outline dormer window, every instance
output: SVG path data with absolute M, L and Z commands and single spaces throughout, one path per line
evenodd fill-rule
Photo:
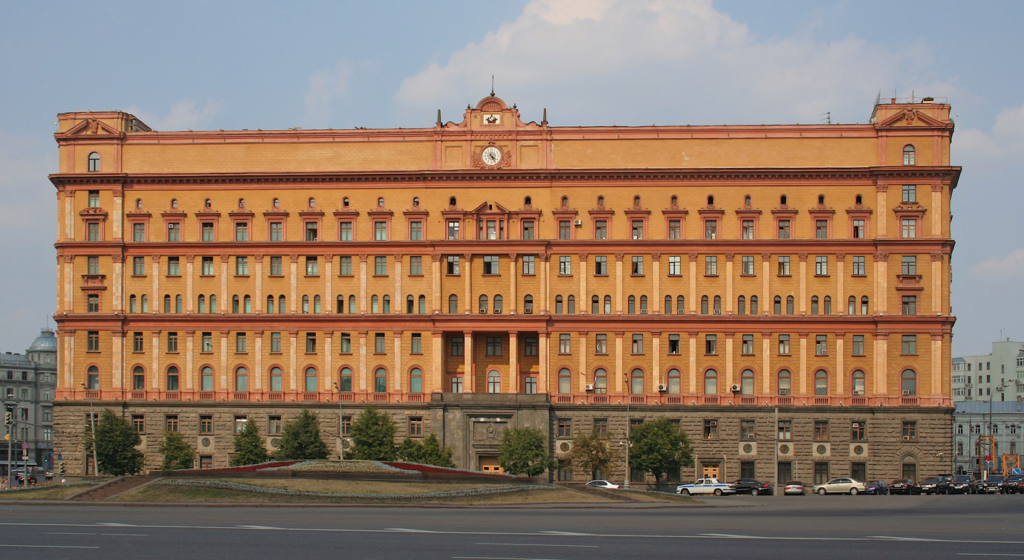
M 414 197 L 413 200 L 413 207 L 418 209 L 420 202 L 418 197 Z
M 311 197 L 308 200 L 308 207 L 310 208 L 314 208 L 316 207 L 316 203 L 315 198 Z
M 211 199 L 205 199 L 204 206 L 204 208 L 208 209 L 212 208 L 212 203 Z
M 916 165 L 915 160 L 915 147 L 909 144 L 903 147 L 903 165 L 907 165 L 909 166 Z
M 274 208 L 280 208 L 280 202 L 278 198 L 274 198 L 272 202 L 273 209 Z
M 95 152 L 91 152 L 88 157 L 88 172 L 100 172 L 100 155 Z
M 384 198 L 383 197 L 379 197 L 377 200 L 377 206 L 380 208 L 384 208 L 385 202 Z
M 786 206 L 787 204 L 787 196 L 785 195 L 781 195 L 780 198 L 780 205 L 782 206 Z

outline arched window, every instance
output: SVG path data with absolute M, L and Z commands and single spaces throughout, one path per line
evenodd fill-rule
M 716 315 L 720 315 L 722 311 L 721 306 L 721 297 L 716 295 L 714 298 L 714 314 Z
M 316 203 L 315 198 L 311 197 L 308 200 L 308 207 L 310 208 L 314 208 L 316 207 Z
M 485 295 L 481 295 L 479 298 L 479 313 L 484 314 L 488 313 L 488 297 Z M 561 300 L 559 295 L 558 307 L 560 313 L 561 309 Z
M 555 314 L 563 314 L 563 298 L 561 295 L 557 295 L 555 299 Z
M 449 206 L 454 207 L 456 206 L 456 197 L 452 196 L 454 197 L 450 197 L 449 202 Z
M 903 165 L 911 166 L 916 164 L 915 149 L 913 145 L 909 144 L 904 146 L 903 151 Z
M 825 196 L 823 195 L 818 195 L 818 204 L 820 205 L 824 205 L 825 201 Z
M 648 310 L 648 302 L 647 297 L 648 296 L 644 295 L 640 297 L 640 313 L 643 314 L 647 314 Z
M 832 315 L 832 300 L 830 296 L 825 296 L 823 302 L 823 308 L 822 313 L 825 315 Z
M 666 295 L 664 301 L 664 314 L 672 314 L 672 296 Z
M 643 370 L 636 368 L 631 371 L 630 376 L 630 393 L 640 395 L 645 394 L 645 387 L 644 374 Z
M 181 295 L 176 295 L 175 300 L 175 312 L 178 313 L 182 313 L 183 305 L 183 299 Z
M 270 370 L 270 392 L 280 392 L 283 390 L 282 379 L 282 370 L 278 367 L 272 367 Z
M 418 299 L 418 313 L 422 314 L 426 314 L 426 301 L 424 295 L 420 295 Z
M 214 373 L 212 367 L 206 366 L 201 369 L 201 391 L 214 391 Z
M 865 394 L 865 373 L 861 370 L 855 370 L 852 375 L 852 394 L 855 396 L 861 396 Z
M 869 313 L 868 308 L 869 310 L 869 299 L 866 295 L 861 298 L 861 315 L 868 315 Z
M 737 314 L 743 315 L 746 314 L 746 300 L 745 296 L 738 296 L 737 307 Z
M 718 382 L 717 371 L 713 369 L 710 369 L 705 372 L 704 389 L 704 393 L 707 395 L 718 395 Z
M 141 303 L 140 309 L 142 313 L 147 313 L 149 312 L 148 303 L 148 296 L 144 294 L 140 297 Z
M 139 210 L 143 210 L 143 203 L 142 199 L 136 199 L 135 202 L 135 208 Z
M 572 392 L 571 383 L 571 371 L 567 368 L 561 368 L 558 373 L 558 394 L 569 394 Z
M 389 295 L 384 295 L 382 299 L 383 299 L 383 303 L 382 312 L 385 314 L 390 314 L 391 310 L 391 300 Z
M 848 315 L 856 315 L 856 300 L 855 296 L 850 296 L 848 300 Z
M 758 297 L 754 294 L 750 299 L 750 312 L 753 316 L 758 314 Z
M 197 299 L 197 309 L 198 313 L 206 313 L 206 300 L 205 295 L 199 295 Z
M 676 297 L 676 313 L 681 315 L 685 313 L 685 297 L 681 295 Z
M 309 307 L 309 300 L 308 295 L 303 295 L 301 302 L 301 312 L 304 314 L 308 314 L 310 310 Z M 374 300 L 374 312 L 376 312 L 376 297 L 378 296 L 373 296 Z
M 600 313 L 600 300 L 599 296 L 595 295 L 592 298 L 592 308 L 591 313 L 595 315 Z
M 786 302 L 787 308 L 787 314 L 789 315 L 793 315 L 794 313 L 794 297 L 792 296 L 787 296 Z
M 607 393 L 607 373 L 605 369 L 599 367 L 594 374 L 594 391 L 598 394 L 603 394 Z
M 532 199 L 529 195 L 524 198 L 524 206 L 528 207 L 532 206 Z
M 286 313 L 286 298 L 283 294 L 278 297 L 278 314 L 282 314 Z
M 387 371 L 383 368 L 377 368 L 374 373 L 374 392 L 379 393 L 387 393 Z
M 774 314 L 778 315 L 782 314 L 782 301 L 780 296 L 775 296 L 774 301 Z
M 670 197 L 670 205 L 673 209 L 674 208 L 678 206 L 678 198 L 675 194 Z
M 318 392 L 317 370 L 313 367 L 307 367 L 304 373 L 305 385 L 305 392 Z
M 533 314 L 533 299 L 532 295 L 525 295 L 524 298 L 524 309 L 523 307 L 524 314 Z
M 100 155 L 95 152 L 91 152 L 88 157 L 88 172 L 98 172 L 101 170 L 100 165 Z
M 383 197 L 379 197 L 377 200 L 377 204 L 378 208 L 383 208 L 385 205 L 385 201 Z
M 862 205 L 863 201 L 862 195 L 857 194 L 855 200 L 855 204 L 859 206 Z
M 562 196 L 561 199 L 561 207 L 568 207 L 568 200 L 569 200 L 567 196 Z
M 252 304 L 250 295 L 245 295 L 243 299 L 243 312 L 247 314 L 252 313 Z M 319 296 L 317 296 L 317 306 L 319 309 Z
M 627 313 L 631 315 L 636 313 L 636 299 L 634 295 L 629 295 L 627 302 L 628 302 L 627 307 Z
M 502 313 L 503 309 L 503 299 L 501 295 L 495 295 L 493 299 L 493 311 L 496 315 Z
M 338 295 L 336 299 L 336 313 L 340 314 L 344 312 L 344 295 Z
M 166 380 L 166 391 L 179 391 L 179 371 L 176 366 L 172 366 L 167 369 Z
M 245 207 L 245 202 L 244 198 L 240 198 L 238 202 L 238 208 L 240 209 L 244 209 Z
M 778 372 L 777 386 L 778 394 L 784 396 L 791 394 L 791 374 L 789 370 L 783 369 Z
M 707 204 L 709 207 L 714 206 L 714 197 L 713 195 L 709 195 L 707 198 Z
M 375 314 L 379 313 L 379 299 L 377 295 L 371 295 L 371 313 Z
M 272 203 L 272 207 L 275 208 L 279 208 L 280 206 L 280 202 L 279 198 L 273 198 Z
M 347 367 L 343 367 L 340 371 L 340 392 L 352 392 L 352 370 Z
M 901 391 L 903 396 L 916 396 L 917 392 L 917 380 L 915 371 L 909 369 L 902 371 L 901 378 Z
M 232 295 L 232 313 L 237 314 L 239 313 L 240 305 L 240 301 L 238 296 L 234 295 L 233 297 Z
M 751 197 L 750 195 L 746 195 L 744 198 L 744 202 L 745 206 L 750 206 L 751 204 Z
M 811 303 L 811 315 L 819 315 L 819 300 L 818 296 L 812 296 Z
M 962 441 L 957 441 L 956 454 L 961 457 L 964 453 L 964 445 Z M 1012 451 L 1011 449 L 1011 453 L 1012 455 Z
M 235 390 L 240 392 L 244 392 L 248 391 L 248 370 L 244 367 L 240 367 L 236 369 L 235 376 Z
M 448 303 L 448 312 L 452 314 L 458 313 L 458 299 L 457 295 L 453 294 L 449 296 Z
M 787 195 L 781 195 L 780 198 L 780 205 L 784 207 L 787 205 Z
M 354 314 L 357 312 L 356 305 L 356 298 L 354 295 L 350 295 L 348 299 L 348 307 L 349 309 L 348 314 Z
M 348 197 L 344 197 L 342 203 L 343 201 L 343 206 L 344 208 L 348 208 L 350 205 L 350 200 Z
M 604 298 L 604 314 L 610 314 L 612 311 L 612 301 L 610 295 L 606 295 Z
M 212 208 L 212 200 L 210 199 L 205 199 L 204 206 L 206 209 Z
M 602 208 L 604 206 L 605 200 L 603 196 L 599 195 L 597 198 L 597 206 L 598 208 Z
M 266 313 L 271 314 L 275 313 L 274 296 L 268 294 L 266 302 Z
M 163 312 L 166 313 L 171 313 L 171 299 L 169 294 L 166 294 L 163 299 L 164 305 Z
M 315 295 L 314 298 L 313 313 L 317 313 L 317 314 L 321 312 L 321 300 L 319 295 Z M 248 296 L 245 297 L 248 298 Z
M 575 314 L 575 295 L 569 295 L 567 299 L 567 314 Z
M 422 384 L 423 380 L 422 371 L 418 368 L 413 368 L 410 372 L 409 393 L 422 393 Z
M 490 370 L 487 375 L 487 392 L 494 394 L 501 393 L 501 377 L 500 373 L 496 370 Z
M 178 207 L 178 203 L 177 199 L 172 199 L 171 202 L 171 208 L 173 209 L 177 209 Z
M 211 294 L 209 298 L 210 309 L 210 313 L 216 313 L 217 311 L 217 300 L 216 295 Z
M 418 197 L 414 197 L 413 200 L 413 206 L 414 208 L 418 208 L 420 204 L 420 201 Z
M 747 369 L 741 373 L 741 395 L 754 395 L 754 371 Z
M 87 370 L 87 388 L 90 390 L 98 390 L 100 387 L 99 374 L 99 370 L 97 366 L 89 366 Z
M 701 297 L 701 314 L 709 314 L 709 297 L 705 295 Z
M 129 296 L 129 312 L 132 313 L 136 313 L 137 311 L 137 302 L 136 297 L 134 294 Z
M 407 296 L 406 303 L 406 314 L 411 314 L 414 312 L 415 302 L 415 297 L 411 294 Z
M 143 366 L 136 366 L 133 368 L 132 379 L 132 390 L 137 391 L 145 391 L 145 372 Z
M 817 396 L 824 396 L 828 395 L 828 373 L 824 370 L 817 370 L 814 375 L 814 394 Z
M 678 369 L 673 368 L 668 371 L 668 385 L 667 389 L 669 394 L 680 394 L 681 390 L 681 375 Z
M 636 208 L 640 207 L 640 204 L 641 200 L 640 196 L 634 196 L 633 201 L 633 206 Z

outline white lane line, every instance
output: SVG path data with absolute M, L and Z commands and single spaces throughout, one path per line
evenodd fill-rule
M 556 531 L 540 531 L 540 533 L 555 535 L 564 536 L 594 536 L 593 534 L 587 533 L 572 532 Z
M 470 556 L 472 557 L 451 557 L 455 560 L 562 560 L 560 559 L 532 558 L 510 557 L 503 557 L 505 556 L 497 557 Z
M 774 536 L 746 535 L 730 534 L 706 533 L 700 534 L 693 538 L 727 539 L 764 540 L 785 540 L 808 541 L 863 541 L 867 539 L 859 537 L 796 537 Z
M 436 533 L 436 531 L 419 529 L 403 528 L 385 528 L 389 531 L 408 533 Z
M 98 523 L 96 524 L 102 526 L 117 527 L 135 527 L 136 525 L 121 523 L 110 522 L 106 522 L 104 523 Z
M 46 534 L 53 535 L 95 535 L 98 533 L 86 532 L 49 532 Z
M 925 538 L 908 537 L 888 536 L 870 536 L 867 538 L 877 539 L 881 539 L 895 541 L 920 542 L 943 542 L 939 539 Z
M 527 543 L 473 543 L 477 545 L 494 546 L 517 546 L 548 547 L 582 548 L 598 548 L 598 545 L 582 545 L 560 544 Z
M 958 556 L 969 556 L 1008 557 L 1024 557 L 1024 554 L 998 553 L 958 553 Z
M 135 534 L 113 533 L 101 533 L 102 536 L 116 536 L 139 537 L 148 537 L 148 534 Z
M 0 547 L 7 548 L 31 548 L 54 549 L 98 549 L 101 547 L 95 546 L 70 546 L 48 545 L 39 545 L 17 544 L 0 544 Z

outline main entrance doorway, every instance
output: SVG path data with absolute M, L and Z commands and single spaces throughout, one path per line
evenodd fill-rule
M 503 470 L 500 465 L 497 457 L 492 456 L 488 457 L 481 456 L 479 459 L 479 470 L 484 472 L 495 473 L 503 473 Z
M 702 464 L 702 478 L 720 478 L 720 468 L 719 464 Z

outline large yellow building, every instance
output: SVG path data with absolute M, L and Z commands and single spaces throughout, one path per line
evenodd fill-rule
M 57 325 L 61 358 L 56 416 L 72 472 L 88 468 L 79 436 L 90 404 L 124 409 L 143 433 L 148 468 L 160 464 L 156 448 L 166 428 L 186 432 L 207 465 L 226 465 L 233 432 L 244 421 L 256 421 L 273 446 L 282 423 L 305 407 L 316 409 L 327 434 L 338 434 L 339 405 L 346 420 L 370 402 L 394 414 L 403 437 L 438 432 L 462 466 L 494 469 L 496 439 L 507 425 L 538 425 L 549 433 L 555 456 L 563 455 L 574 435 L 592 430 L 622 441 L 628 404 L 632 422 L 664 415 L 677 420 L 695 441 L 698 474 L 771 477 L 818 479 L 841 474 L 868 479 L 948 472 L 950 425 L 950 197 L 961 170 L 949 165 L 950 106 L 930 98 L 878 100 L 868 125 L 561 127 L 521 120 L 518 110 L 492 95 L 466 110 L 462 121 L 415 129 L 159 132 L 122 112 L 67 113 L 59 115 L 58 232 Z

